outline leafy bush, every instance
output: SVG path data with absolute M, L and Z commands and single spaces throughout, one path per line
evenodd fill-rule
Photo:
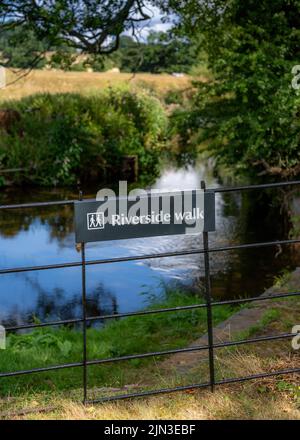
M 155 174 L 159 159 L 159 155 L 167 126 L 167 117 L 159 101 L 145 93 L 131 91 L 127 89 L 114 89 L 110 88 L 96 95 L 84 96 L 77 94 L 37 94 L 20 100 L 3 104 L 2 108 L 13 108 L 21 113 L 21 121 L 15 121 L 8 133 L 2 131 L 0 141 L 0 167 L 11 168 L 23 167 L 29 169 L 24 178 L 32 182 L 44 185 L 73 184 L 79 176 L 88 175 L 94 170 L 102 171 L 103 177 L 107 168 L 115 172 L 123 155 L 137 155 L 139 159 L 139 166 L 141 177 L 146 174 Z
M 300 150 L 299 146 L 300 132 L 299 114 L 300 100 L 299 92 L 291 87 L 293 66 L 299 65 L 299 45 L 300 41 L 299 24 L 300 3 L 296 0 L 288 1 L 284 0 L 268 1 L 239 0 L 227 1 L 214 0 L 187 5 L 182 11 L 185 28 L 188 34 L 203 34 L 203 47 L 208 56 L 208 65 L 213 75 L 208 82 L 198 83 L 198 94 L 192 106 L 187 112 L 183 121 L 184 114 L 178 115 L 175 121 L 183 135 L 182 144 L 186 143 L 187 138 L 196 145 L 203 143 L 217 159 L 219 163 L 240 174 L 244 174 L 257 180 L 258 176 L 272 176 L 276 178 L 292 178 L 300 174 Z

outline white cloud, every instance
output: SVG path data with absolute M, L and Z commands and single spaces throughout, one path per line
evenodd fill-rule
M 148 15 L 152 17 L 150 19 L 140 23 L 139 27 L 136 31 L 137 36 L 142 39 L 146 39 L 151 31 L 162 32 L 166 32 L 172 27 L 172 23 L 168 22 L 167 24 L 162 21 L 163 16 L 160 11 L 157 7 L 150 7 L 147 10 Z M 128 31 L 124 34 L 128 35 L 132 35 L 132 31 Z

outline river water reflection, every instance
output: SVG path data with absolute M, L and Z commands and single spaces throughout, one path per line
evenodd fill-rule
M 198 255 L 176 257 L 87 267 L 87 284 L 89 316 L 103 313 L 135 311 L 144 308 L 153 296 L 163 294 L 166 286 L 179 286 L 201 290 L 203 282 L 203 256 Z M 73 220 L 73 208 L 68 206 L 8 211 L 0 211 L 0 267 L 4 268 L 80 261 L 80 255 L 75 248 Z M 0 323 L 7 325 L 21 324 L 37 318 L 41 321 L 79 317 L 81 313 L 81 269 L 78 267 L 4 275 L 0 275 Z M 211 254 L 212 285 L 214 299 L 256 296 L 269 286 L 284 267 L 293 267 L 292 257 L 286 248 L 276 259 L 277 248 L 260 249 Z M 271 208 L 269 194 L 256 192 L 248 194 L 231 193 L 216 195 L 217 232 L 210 234 L 210 246 L 283 238 L 284 234 L 280 215 L 275 219 Z M 86 254 L 87 259 L 105 258 L 202 248 L 202 236 L 171 236 L 163 237 L 88 244 Z M 199 186 L 200 180 L 205 179 L 208 187 L 217 187 L 219 183 L 206 166 L 200 165 L 177 169 L 166 165 L 158 179 L 152 187 L 160 190 L 191 189 Z M 11 189 L 1 192 L 0 204 L 75 198 L 77 193 L 69 189 L 48 190 L 44 189 Z M 94 197 L 99 188 L 85 190 L 86 197 Z

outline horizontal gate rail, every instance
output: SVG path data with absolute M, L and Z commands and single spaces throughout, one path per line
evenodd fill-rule
M 292 239 L 290 240 L 281 240 L 258 243 L 253 243 L 238 245 L 226 246 L 213 248 L 209 248 L 206 252 L 204 249 L 186 250 L 164 253 L 148 254 L 140 256 L 127 256 L 108 259 L 88 260 L 85 262 L 85 266 L 96 265 L 119 263 L 133 261 L 138 261 L 150 259 L 165 258 L 189 255 L 205 254 L 205 252 L 211 253 L 251 249 L 265 247 L 287 245 L 296 244 L 300 243 L 300 239 Z M 15 273 L 30 272 L 34 271 L 58 269 L 77 267 L 81 267 L 84 264 L 80 261 L 76 262 L 72 262 L 55 264 L 38 266 L 9 268 L 0 270 L 0 275 Z
M 57 201 L 41 202 L 18 204 L 0 205 L 0 210 L 5 210 L 22 209 L 26 209 L 43 207 L 60 206 L 65 205 L 69 205 L 73 206 L 76 200 L 67 200 L 61 201 Z
M 133 316 L 141 316 L 161 313 L 185 311 L 203 308 L 207 307 L 206 303 L 201 303 L 193 305 L 158 309 L 147 310 L 132 312 L 120 313 L 87 317 L 86 320 L 90 322 L 109 319 L 116 319 Z M 263 295 L 256 297 L 243 298 L 216 302 L 212 302 L 211 306 L 237 305 L 251 302 L 271 300 L 300 296 L 300 291 L 298 292 L 280 293 L 269 295 Z M 9 327 L 5 328 L 7 332 L 14 331 L 52 326 L 67 325 L 81 323 L 83 322 L 83 318 L 75 318 L 66 320 L 52 321 L 34 324 L 28 324 Z
M 276 182 L 277 183 L 266 184 L 248 185 L 232 187 L 224 187 L 209 189 L 209 191 L 213 191 L 217 193 L 236 192 L 252 190 L 269 189 L 273 189 L 283 187 L 299 185 L 300 181 L 296 180 L 297 181 Z
M 8 268 L 0 269 L 0 275 L 47 270 L 78 267 L 82 268 L 83 292 L 83 314 L 81 318 L 53 321 L 12 326 L 6 328 L 7 333 L 23 330 L 29 330 L 54 326 L 83 324 L 83 361 L 42 367 L 25 370 L 6 372 L 0 373 L 0 378 L 5 378 L 37 373 L 47 372 L 78 367 L 83 369 L 83 379 L 84 403 L 96 403 L 138 397 L 143 397 L 172 392 L 206 388 L 221 385 L 236 383 L 274 376 L 300 373 L 300 368 L 296 368 L 267 372 L 246 376 L 216 380 L 214 372 L 214 350 L 257 343 L 285 340 L 295 337 L 296 333 L 285 333 L 274 335 L 268 335 L 247 339 L 219 342 L 213 342 L 212 313 L 214 307 L 226 305 L 236 306 L 253 302 L 275 300 L 300 296 L 300 291 L 286 292 L 279 292 L 267 295 L 219 301 L 212 301 L 210 296 L 209 269 L 209 261 L 208 257 L 211 253 L 237 251 L 275 246 L 291 245 L 300 243 L 300 239 L 281 240 L 222 246 L 209 248 L 207 236 L 203 235 L 203 249 L 196 249 L 179 251 L 103 259 L 85 260 L 84 244 L 81 250 L 81 261 L 35 266 Z M 88 317 L 86 313 L 85 274 L 85 266 L 121 263 L 125 262 L 200 254 L 204 254 L 206 272 L 205 276 L 206 284 L 206 302 L 192 305 L 103 315 Z M 145 353 L 135 354 L 111 358 L 88 360 L 86 354 L 86 331 L 88 323 L 135 316 L 143 316 L 164 313 L 187 311 L 206 308 L 207 314 L 208 344 Z M 125 361 L 170 355 L 175 354 L 202 351 L 209 351 L 210 382 L 138 392 L 129 394 L 122 394 L 91 400 L 87 399 L 87 367 Z M 252 190 L 282 188 L 291 186 L 300 185 L 300 181 L 292 181 L 288 182 L 279 182 L 270 184 L 248 185 L 236 187 L 213 188 L 206 190 L 216 193 L 228 193 Z M 55 201 L 5 205 L 0 205 L 0 211 L 61 206 L 73 206 L 77 200 Z M 201 187 L 205 192 L 205 183 Z
M 232 187 L 224 187 L 210 188 L 206 191 L 211 191 L 216 193 L 237 192 L 252 190 L 277 188 L 291 186 L 300 185 L 300 181 L 288 181 L 286 182 L 280 182 L 268 184 L 248 185 Z M 65 200 L 61 201 L 59 200 L 55 201 L 43 202 L 37 202 L 21 204 L 12 204 L 0 205 L 0 210 L 16 209 L 33 208 L 53 206 L 64 205 L 73 205 L 78 199 L 74 200 Z
M 119 357 L 99 359 L 90 360 L 86 361 L 88 366 L 92 366 L 110 363 L 121 362 L 137 359 L 141 359 L 151 357 L 156 357 L 174 354 L 208 350 L 211 345 L 201 345 L 197 346 L 193 346 L 185 348 L 173 349 L 161 351 L 137 354 L 130 355 Z M 212 348 L 217 349 L 254 343 L 288 339 L 292 338 L 298 334 L 295 333 L 286 333 L 277 335 L 266 336 L 249 339 L 216 343 L 212 344 Z M 82 362 L 76 362 L 44 367 L 40 367 L 31 369 L 0 373 L 0 378 L 46 372 L 61 369 L 81 367 L 85 364 Z
M 133 398 L 137 398 L 148 397 L 157 395 L 162 394 L 166 394 L 175 392 L 179 392 L 198 389 L 207 388 L 211 386 L 210 382 L 205 383 L 188 385 L 175 387 L 142 392 L 129 394 L 118 395 L 110 397 L 105 397 L 98 399 L 88 400 L 84 403 L 91 404 L 102 403 Z M 288 369 L 280 370 L 272 372 L 262 373 L 236 378 L 232 378 L 220 380 L 215 382 L 215 385 L 224 385 L 243 382 L 250 380 L 256 380 L 258 379 L 284 375 L 300 373 L 300 367 L 295 369 Z

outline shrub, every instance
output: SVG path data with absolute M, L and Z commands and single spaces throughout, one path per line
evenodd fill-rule
M 300 3 L 296 0 L 260 0 L 234 0 L 228 1 L 212 0 L 200 2 L 183 2 L 189 5 L 181 7 L 181 31 L 185 31 L 189 37 L 201 36 L 201 49 L 207 53 L 207 61 L 211 74 L 208 81 L 197 83 L 198 93 L 185 115 L 179 114 L 175 122 L 179 124 L 181 141 L 185 147 L 187 140 L 196 148 L 200 145 L 216 158 L 218 164 L 235 174 L 257 181 L 265 177 L 271 180 L 277 179 L 293 179 L 300 174 L 300 126 L 299 119 L 300 93 L 292 88 L 291 83 L 299 79 L 292 74 L 293 67 L 299 65 L 299 52 L 300 38 L 299 25 Z
M 118 166 L 123 155 L 138 155 L 141 177 L 146 174 L 155 174 L 161 149 L 167 126 L 167 116 L 158 100 L 143 92 L 134 92 L 127 89 L 115 89 L 109 88 L 96 95 L 86 96 L 78 94 L 39 94 L 3 104 L 3 108 L 13 108 L 21 113 L 21 122 L 16 121 L 7 134 L 1 131 L 0 146 L 0 167 L 9 168 L 26 168 L 31 170 L 24 175 L 26 179 L 34 183 L 46 185 L 73 184 L 79 176 L 84 176 L 95 170 L 104 172 L 107 168 L 113 169 Z

